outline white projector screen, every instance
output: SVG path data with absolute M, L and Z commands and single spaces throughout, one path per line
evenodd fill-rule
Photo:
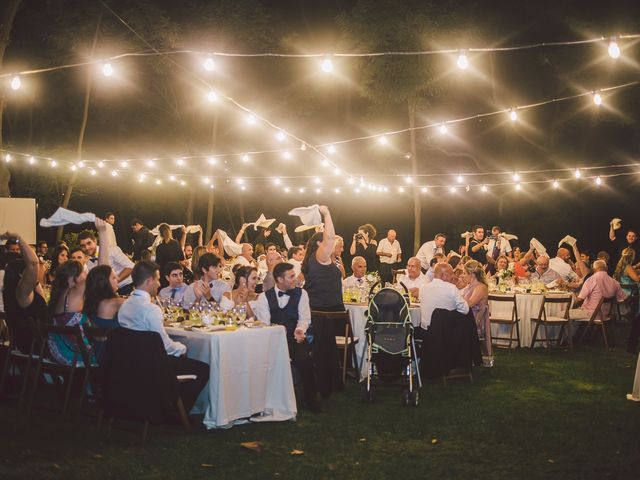
M 35 244 L 36 240 L 36 203 L 35 199 L 29 198 L 0 198 L 0 233 L 8 231 L 19 233 L 29 244 Z

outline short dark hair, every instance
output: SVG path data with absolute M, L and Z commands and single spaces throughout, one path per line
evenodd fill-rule
M 156 272 L 159 271 L 160 266 L 156 263 L 148 260 L 144 260 L 135 264 L 132 271 L 131 276 L 135 286 L 137 287 L 142 285 L 148 278 L 154 277 Z
M 108 211 L 110 212 L 106 212 L 104 218 L 106 218 L 110 216 L 114 216 L 114 217 L 116 216 L 115 212 L 114 212 Z
M 37 240 L 36 246 L 46 245 L 48 248 L 48 243 L 44 240 L 39 240 L 38 242 Z
M 298 246 L 292 246 L 294 247 L 289 248 L 288 253 L 287 251 L 288 258 L 292 258 L 293 256 L 303 250 L 302 249 L 302 248 Z
M 491 230 L 498 229 L 501 233 L 502 231 L 502 230 L 500 226 L 494 225 L 496 226 L 493 226 Z
M 294 269 L 293 265 L 287 262 L 281 262 L 283 263 L 279 263 L 274 267 L 273 274 L 274 279 L 277 281 L 278 278 L 283 278 L 285 273 L 290 270 Z
M 79 242 L 86 239 L 90 239 L 96 242 L 96 238 L 92 231 L 86 230 L 84 230 L 78 234 L 78 242 Z
M 478 229 L 483 229 L 484 231 L 484 227 L 481 225 L 475 225 L 472 227 L 472 231 L 474 232 Z
M 136 217 L 132 219 L 130 225 L 132 226 L 138 224 L 143 225 L 143 224 L 140 219 Z
M 80 246 L 75 246 L 69 253 L 69 255 L 71 255 L 77 252 L 81 252 L 84 256 L 84 252 Z
M 19 245 L 18 239 L 16 238 L 8 238 L 6 241 L 6 245 Z
M 269 242 L 264 246 L 265 252 L 272 246 L 276 247 L 276 250 L 278 250 L 278 246 L 274 243 L 273 242 Z
M 437 239 L 438 237 L 442 237 L 446 239 L 448 237 L 443 233 L 437 233 L 434 238 Z
M 199 274 L 203 274 L 203 268 L 206 272 L 211 267 L 215 267 L 219 266 L 221 262 L 220 258 L 212 253 L 206 253 L 199 257 L 197 268 Z
M 635 228 L 632 227 L 627 229 L 627 234 L 630 233 L 634 233 L 637 237 L 638 235 L 638 230 Z
M 181 264 L 177 262 L 173 261 L 166 263 L 163 269 L 162 273 L 165 277 L 170 275 L 172 271 L 177 270 L 183 271 L 183 268 Z

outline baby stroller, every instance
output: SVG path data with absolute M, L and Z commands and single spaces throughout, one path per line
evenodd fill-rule
M 406 378 L 407 384 L 403 391 L 402 401 L 405 405 L 418 406 L 418 393 L 414 383 L 413 372 L 415 368 L 419 375 L 414 338 L 414 329 L 411 322 L 407 300 L 398 292 L 391 288 L 383 288 L 370 300 L 365 331 L 367 342 L 365 354 L 368 365 L 364 396 L 363 401 L 373 402 L 375 386 L 372 382 L 372 376 L 380 380 L 396 380 L 402 377 Z

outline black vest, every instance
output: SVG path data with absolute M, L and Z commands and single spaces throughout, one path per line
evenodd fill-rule
M 279 308 L 276 290 L 277 289 L 273 288 L 266 291 L 265 294 L 269 305 L 271 320 L 271 324 L 279 324 L 285 326 L 288 338 L 292 338 L 298 322 L 298 307 L 302 292 L 300 288 L 296 288 L 289 290 L 290 296 L 289 301 L 284 308 Z

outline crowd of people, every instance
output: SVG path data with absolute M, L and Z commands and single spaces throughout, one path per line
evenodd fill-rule
M 613 221 L 609 235 L 616 247 L 614 269 L 607 252 L 599 252 L 593 260 L 590 254 L 579 250 L 576 238 L 565 236 L 553 258 L 538 240 L 532 239 L 526 249 L 510 244 L 517 237 L 503 233 L 498 225 L 488 230 L 478 224 L 462 235 L 463 243 L 455 250 L 446 251 L 447 236 L 440 232 L 403 263 L 403 251 L 393 228 L 378 243 L 376 227 L 368 223 L 358 227 L 350 245 L 351 273 L 348 277 L 343 260 L 345 241 L 336 233 L 328 207 L 319 206 L 322 222 L 306 242 L 294 246 L 282 222 L 273 230 L 269 224 L 255 229 L 257 236 L 254 242 L 245 242 L 249 224 L 244 224 L 233 241 L 219 229 L 205 245 L 200 228 L 196 243 L 187 243 L 187 228 L 178 225 L 178 239 L 174 239 L 171 225 L 159 224 L 156 235 L 138 219 L 131 221 L 132 241 L 122 252 L 114 234 L 115 213 L 107 213 L 104 220 L 95 219 L 96 236 L 91 230 L 78 234 L 78 245 L 57 244 L 51 251 L 44 240 L 30 246 L 18 232 L 7 231 L 1 235 L 6 242 L 0 265 L 3 306 L 7 324 L 19 349 L 27 353 L 33 336 L 21 320 L 30 316 L 40 322 L 69 326 L 90 324 L 104 328 L 124 327 L 135 330 L 154 331 L 160 335 L 177 373 L 197 375 L 184 394 L 186 407 L 190 407 L 208 380 L 209 366 L 187 357 L 187 346 L 171 339 L 165 330 L 159 300 L 170 301 L 188 308 L 203 301 L 216 303 L 224 310 L 242 306 L 249 315 L 264 323 L 285 326 L 290 358 L 300 373 L 306 407 L 316 412 L 321 410 L 318 393 L 326 398 L 335 386 L 335 377 L 317 374 L 320 363 L 307 339 L 313 325 L 310 311 L 344 311 L 343 289 L 372 287 L 370 274 L 374 271 L 382 286 L 396 284 L 420 303 L 421 319 L 418 335 L 428 336 L 432 312 L 438 308 L 473 314 L 482 343 L 484 366 L 493 367 L 488 298 L 491 287 L 506 281 L 512 284 L 538 282 L 550 288 L 562 288 L 576 295 L 571 315 L 574 320 L 588 319 L 601 298 L 615 296 L 620 302 L 631 297 L 640 281 L 636 259 L 637 233 L 632 229 L 620 240 Z M 49 350 L 54 361 L 69 364 L 75 354 L 62 335 L 49 338 Z M 628 350 L 635 353 L 640 332 L 639 318 L 636 310 Z

